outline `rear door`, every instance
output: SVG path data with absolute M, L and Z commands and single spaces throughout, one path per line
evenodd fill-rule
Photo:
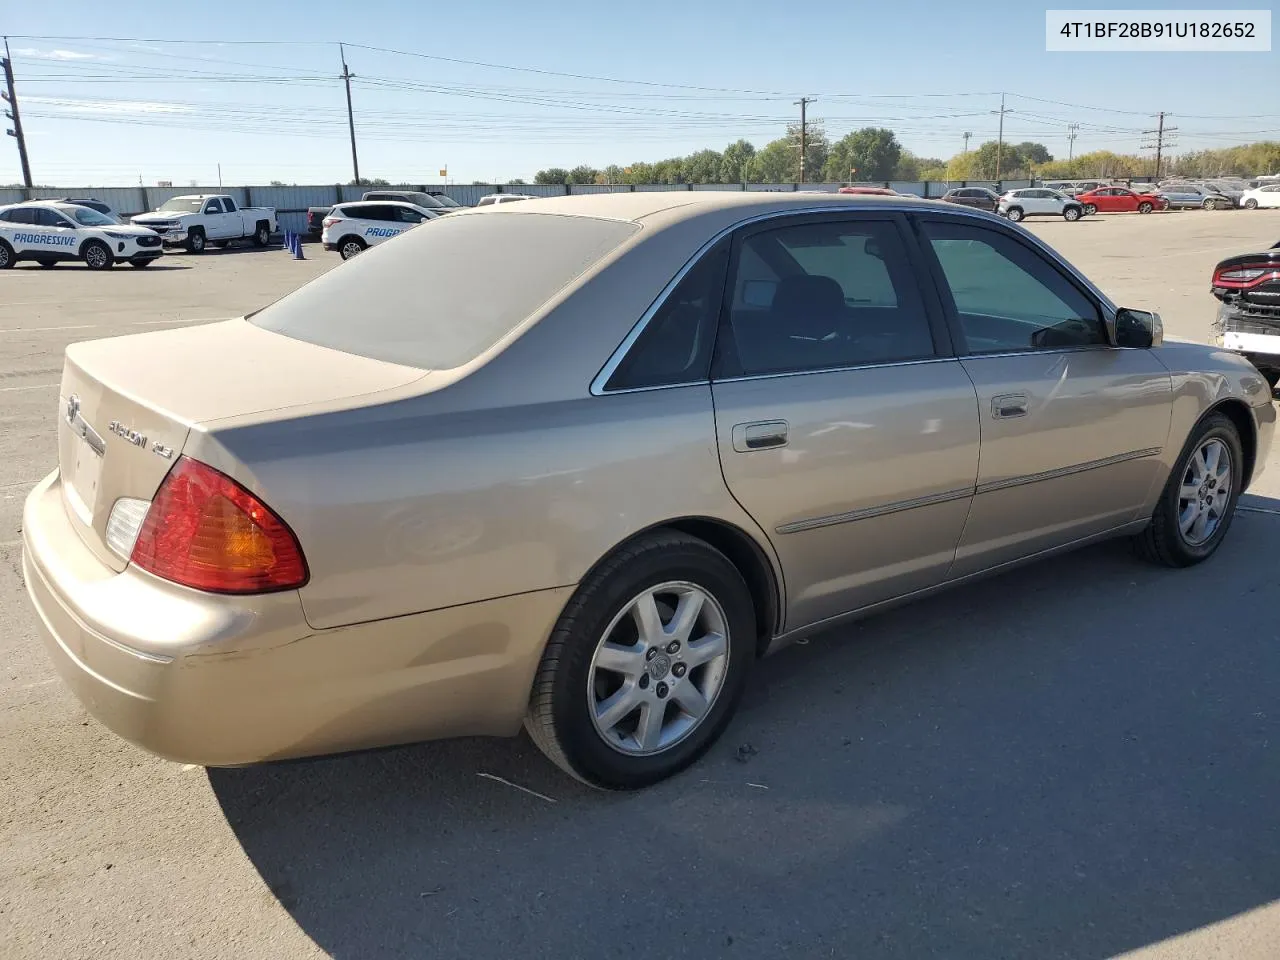
M 712 386 L 720 460 L 729 490 L 771 539 L 783 568 L 788 596 L 788 630 L 941 582 L 951 565 L 970 502 L 978 467 L 979 415 L 974 387 L 953 354 L 931 291 L 919 281 L 914 243 L 900 214 L 868 213 L 774 218 L 736 236 L 718 339 Z
M 982 435 L 982 456 L 973 505 L 956 558 L 955 577 L 1110 530 L 1135 520 L 1162 472 L 1160 457 L 1169 432 L 1172 397 L 1170 374 L 1150 351 L 1112 347 L 1105 306 L 1078 278 L 1027 238 L 999 225 L 966 222 L 933 214 L 919 219 L 925 251 L 936 256 L 936 275 L 962 364 L 977 389 Z

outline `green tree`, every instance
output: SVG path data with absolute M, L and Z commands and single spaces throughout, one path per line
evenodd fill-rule
M 386 179 L 378 178 L 371 179 L 367 178 L 360 178 L 358 181 L 354 179 L 348 182 L 347 186 L 372 187 L 387 187 L 391 186 L 390 182 Z
M 748 182 L 767 183 L 791 182 L 796 178 L 798 167 L 798 155 L 795 141 L 789 136 L 772 141 L 755 153 L 746 166 Z
M 1051 162 L 1054 158 L 1049 152 L 1046 146 L 1037 142 L 1026 141 L 1015 145 L 1014 150 L 1025 162 L 1029 162 L 1037 166 Z
M 534 184 L 567 184 L 570 173 L 567 169 L 561 168 L 549 168 L 536 172 L 534 179 Z
M 508 181 L 508 185 L 526 185 L 526 181 L 521 178 L 516 178 Z
M 720 171 L 723 159 L 722 154 L 712 149 L 706 149 L 694 153 L 685 158 L 682 164 L 682 170 L 684 182 L 702 184 L 719 182 Z
M 568 172 L 565 182 L 572 184 L 595 184 L 598 171 L 593 167 L 586 165 L 579 165 Z
M 740 139 L 726 147 L 721 157 L 721 162 L 718 177 L 718 183 L 740 183 L 745 181 L 748 164 L 756 153 L 755 146 L 745 139 Z
M 902 154 L 902 148 L 891 129 L 867 127 L 847 134 L 833 145 L 825 172 L 828 179 L 834 181 L 861 180 L 882 181 L 892 179 Z
M 653 182 L 672 184 L 685 183 L 684 174 L 684 162 L 682 157 L 664 159 L 653 164 Z
M 623 168 L 616 164 L 610 164 L 601 171 L 597 182 L 608 184 L 618 184 L 626 182 Z
M 653 164 L 646 162 L 636 162 L 624 168 L 624 182 L 631 184 L 656 183 Z
M 806 182 L 822 182 L 831 149 L 831 144 L 822 125 L 810 122 L 807 126 L 805 141 L 805 174 L 804 178 Z M 791 144 L 794 172 L 781 182 L 794 181 L 799 177 L 799 167 L 798 163 L 800 138 L 800 128 L 798 124 L 788 125 L 788 138 Z

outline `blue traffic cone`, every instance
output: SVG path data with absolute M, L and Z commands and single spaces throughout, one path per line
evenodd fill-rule
M 303 253 L 302 238 L 300 234 L 294 234 L 293 258 L 296 260 L 304 260 L 306 259 Z
M 290 231 L 285 231 L 283 237 L 283 249 L 287 252 L 292 252 L 293 242 L 293 235 Z

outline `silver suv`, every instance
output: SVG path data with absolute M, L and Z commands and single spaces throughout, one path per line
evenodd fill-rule
M 1079 220 L 1085 213 L 1084 206 L 1077 201 L 1057 191 L 1045 188 L 1025 188 L 1007 192 L 1000 197 L 997 213 L 1014 221 L 1020 221 L 1028 216 L 1059 216 L 1068 221 Z

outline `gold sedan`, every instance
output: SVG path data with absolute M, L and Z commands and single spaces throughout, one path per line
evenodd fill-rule
M 242 320 L 69 346 L 61 382 L 58 467 L 29 494 L 23 522 L 25 581 L 54 663 L 90 712 L 122 736 L 170 759 L 227 766 L 456 735 L 515 735 L 522 723 L 556 764 L 589 783 L 622 789 L 654 782 L 693 762 L 729 724 L 755 660 L 790 639 L 874 609 L 1105 537 L 1130 536 L 1153 561 L 1185 567 L 1210 557 L 1228 532 L 1237 499 L 1264 463 L 1276 420 L 1270 390 L 1249 362 L 1211 347 L 1163 342 L 1157 315 L 1121 308 L 1021 227 L 954 205 L 890 197 L 680 192 L 543 199 L 456 213 L 378 247 Z

